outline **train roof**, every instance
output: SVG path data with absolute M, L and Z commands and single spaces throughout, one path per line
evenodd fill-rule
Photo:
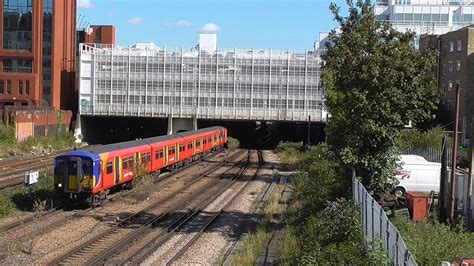
M 178 137 L 186 137 L 195 134 L 199 133 L 203 133 L 215 130 L 221 129 L 224 127 L 214 126 L 216 127 L 211 127 L 200 129 L 193 131 L 187 131 L 171 135 L 166 135 L 136 140 L 116 143 L 98 146 L 87 149 L 87 148 L 83 150 L 91 153 L 98 154 L 109 152 L 116 150 L 125 149 L 139 146 L 143 145 L 147 145 L 158 142 L 163 141 L 174 139 Z

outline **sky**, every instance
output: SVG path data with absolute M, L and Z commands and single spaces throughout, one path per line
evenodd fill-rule
M 83 25 L 87 23 L 94 25 L 114 25 L 116 29 L 117 44 L 124 46 L 138 42 L 153 42 L 160 46 L 189 47 L 194 46 L 198 43 L 199 32 L 217 32 L 218 48 L 248 48 L 273 49 L 312 50 L 314 41 L 318 39 L 319 32 L 327 32 L 337 26 L 329 9 L 331 0 L 78 0 L 78 24 Z M 340 6 L 344 6 L 344 0 L 332 0 Z

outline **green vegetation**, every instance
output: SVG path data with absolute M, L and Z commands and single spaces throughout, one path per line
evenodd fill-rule
M 0 193 L 0 218 L 3 218 L 20 211 L 31 212 L 35 211 L 35 207 L 38 202 L 48 201 L 53 199 L 54 195 L 54 180 L 52 174 L 49 174 L 39 179 L 39 183 L 29 188 L 24 188 L 24 187 L 13 189 L 9 189 L 5 190 Z
M 446 135 L 443 128 L 439 126 L 437 126 L 425 132 L 420 131 L 415 129 L 402 130 L 399 135 L 399 146 L 401 149 L 418 148 L 436 148 L 441 149 L 442 141 Z
M 240 143 L 238 139 L 230 137 L 228 137 L 228 141 L 227 146 L 230 150 L 234 150 L 239 148 L 240 147 Z
M 269 240 L 271 232 L 274 228 L 272 226 L 274 216 L 279 215 L 282 211 L 279 204 L 280 194 L 276 194 L 267 202 L 265 202 L 265 205 L 262 218 L 260 219 L 256 230 L 248 235 L 245 239 L 242 247 L 237 253 L 232 262 L 233 265 L 254 265 L 257 259 L 268 240 Z
M 416 259 L 418 264 L 423 265 L 439 265 L 441 261 L 451 261 L 458 257 L 474 257 L 474 234 L 463 231 L 463 225 L 459 225 L 458 228 L 451 229 L 449 226 L 439 223 L 435 220 L 414 222 L 405 218 L 401 217 L 393 222 L 402 235 L 405 242 Z
M 14 127 L 4 125 L 0 123 L 0 158 L 6 158 L 26 153 L 35 152 L 40 153 L 45 151 L 65 149 L 66 148 L 73 147 L 75 139 L 73 134 L 69 132 L 61 132 L 55 135 L 42 136 L 38 137 L 31 137 L 21 142 L 17 142 L 16 140 Z
M 435 82 L 434 73 L 435 57 L 431 51 L 421 51 L 414 48 L 412 42 L 415 36 L 414 32 L 401 33 L 396 31 L 386 22 L 376 20 L 369 0 L 359 0 L 354 4 L 352 0 L 347 0 L 349 12 L 347 18 L 340 15 L 340 7 L 332 3 L 330 8 L 339 27 L 330 34 L 331 44 L 327 46 L 327 52 L 322 56 L 325 62 L 322 77 L 326 93 L 326 104 L 331 117 L 326 129 L 328 143 L 346 167 L 354 167 L 363 184 L 370 190 L 388 190 L 392 185 L 392 175 L 396 167 L 397 137 L 401 129 L 410 121 L 416 125 L 432 118 L 432 113 L 436 110 L 440 94 Z
M 386 264 L 387 260 L 386 253 L 377 249 L 378 245 L 367 244 L 363 236 L 360 215 L 357 209 L 350 201 L 346 200 L 350 195 L 351 176 L 339 162 L 330 147 L 324 144 L 312 147 L 306 152 L 302 152 L 302 143 L 283 143 L 278 146 L 277 151 L 282 162 L 290 163 L 292 169 L 309 173 L 306 175 L 302 174 L 292 179 L 292 194 L 287 212 L 285 216 L 285 222 L 287 226 L 282 234 L 282 240 L 289 245 L 281 245 L 279 252 L 279 261 L 284 264 L 362 264 Z

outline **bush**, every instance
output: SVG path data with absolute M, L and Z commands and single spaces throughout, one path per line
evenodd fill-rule
M 410 251 L 414 256 L 418 264 L 423 265 L 439 265 L 443 261 L 452 261 L 458 257 L 474 257 L 474 234 L 466 232 L 462 229 L 462 224 L 460 228 L 452 229 L 448 225 L 441 224 L 436 221 L 422 221 L 416 222 L 401 217 L 394 221 Z
M 230 150 L 234 150 L 239 148 L 240 147 L 240 143 L 238 139 L 230 137 L 228 137 L 228 141 L 227 146 Z
M 415 129 L 402 130 L 399 135 L 399 145 L 401 149 L 418 148 L 441 148 L 442 140 L 446 135 L 443 128 L 438 126 L 431 129 L 426 132 L 422 132 Z
M 35 185 L 30 188 L 19 188 L 7 190 L 3 191 L 0 195 L 0 218 L 7 217 L 15 211 L 24 211 L 33 212 L 35 209 L 35 203 L 39 201 L 43 202 L 44 201 L 48 202 L 53 199 L 54 195 L 54 180 L 52 175 L 47 175 L 39 180 L 38 184 Z
M 15 131 L 14 127 L 8 126 L 0 123 L 0 143 L 10 145 L 16 144 Z

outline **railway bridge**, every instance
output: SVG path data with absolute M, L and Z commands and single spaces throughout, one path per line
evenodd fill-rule
M 319 51 L 286 51 L 251 49 L 203 50 L 198 47 L 192 48 L 181 48 L 159 47 L 151 43 L 139 43 L 128 47 L 94 44 L 80 44 L 79 97 L 79 115 L 86 117 L 168 118 L 168 133 L 182 129 L 192 129 L 198 120 L 281 122 L 304 122 L 309 120 L 324 123 L 327 116 L 323 108 L 323 93 L 320 87 L 320 74 L 321 60 Z

